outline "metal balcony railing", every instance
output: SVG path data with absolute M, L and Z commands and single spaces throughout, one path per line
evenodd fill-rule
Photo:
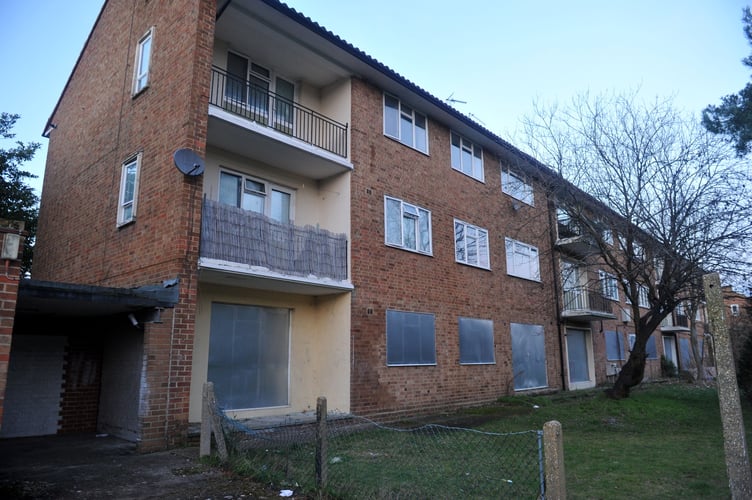
M 223 70 L 215 67 L 212 72 L 210 95 L 210 103 L 223 109 L 330 152 L 342 157 L 347 158 L 347 126 L 325 116 L 244 79 L 229 74 Z
M 266 268 L 276 273 L 301 277 L 329 278 L 340 281 L 347 279 L 347 240 L 345 234 L 336 234 L 311 226 L 301 227 L 276 221 L 258 213 L 223 204 L 206 198 L 203 202 L 200 257 Z
M 593 289 L 586 287 L 575 287 L 563 291 L 563 311 L 566 312 L 580 311 L 585 312 L 594 312 L 606 314 L 612 314 L 612 304 L 610 300 L 604 297 L 599 290 Z

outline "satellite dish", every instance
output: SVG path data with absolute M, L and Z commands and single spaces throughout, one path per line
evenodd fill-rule
M 204 161 L 196 152 L 189 148 L 184 148 L 182 149 L 176 150 L 173 156 L 174 162 L 178 170 L 187 176 L 200 176 L 204 171 Z

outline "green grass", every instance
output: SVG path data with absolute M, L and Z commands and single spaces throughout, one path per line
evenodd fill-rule
M 617 401 L 607 399 L 600 390 L 559 394 L 553 396 L 505 398 L 498 405 L 481 409 L 487 419 L 497 406 L 505 416 L 487 422 L 482 428 L 497 431 L 506 431 L 524 428 L 539 428 L 548 420 L 558 420 L 562 425 L 564 448 L 567 492 L 570 499 L 671 498 L 693 499 L 730 498 L 725 468 L 722 432 L 717 392 L 713 389 L 681 384 L 654 384 L 640 386 L 628 399 Z M 509 415 L 509 408 L 526 409 L 516 415 Z
M 568 392 L 547 396 L 518 396 L 501 398 L 497 404 L 468 410 L 451 416 L 448 425 L 475 428 L 490 434 L 452 431 L 433 427 L 423 432 L 399 432 L 373 428 L 333 436 L 329 443 L 329 493 L 336 498 L 535 498 L 538 484 L 536 435 L 527 433 L 517 436 L 502 436 L 498 434 L 542 429 L 544 422 L 558 420 L 563 429 L 567 495 L 569 499 L 729 498 L 718 400 L 716 390 L 676 383 L 643 385 L 626 400 L 616 401 L 606 399 L 601 390 Z M 309 493 L 315 489 L 314 444 L 307 442 L 285 447 L 262 447 L 235 459 L 235 469 L 267 482 Z

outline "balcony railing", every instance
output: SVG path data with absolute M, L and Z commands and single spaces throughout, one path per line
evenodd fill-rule
M 229 74 L 218 68 L 212 68 L 210 103 L 232 113 L 271 128 L 277 131 L 342 157 L 347 158 L 347 125 L 335 121 L 317 112 L 244 79 Z
M 327 278 L 339 281 L 347 280 L 347 240 L 345 234 L 337 234 L 310 226 L 300 227 L 291 224 L 281 223 L 257 213 L 205 199 L 203 204 L 200 257 L 265 268 L 272 272 L 301 277 Z
M 563 307 L 562 311 L 565 316 L 590 316 L 609 317 L 613 316 L 612 307 L 612 302 L 601 294 L 600 290 L 592 289 L 585 287 L 577 287 L 569 289 L 563 291 Z

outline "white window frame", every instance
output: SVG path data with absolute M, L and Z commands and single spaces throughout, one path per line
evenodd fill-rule
M 138 43 L 135 58 L 134 70 L 133 93 L 134 96 L 146 89 L 149 85 L 149 75 L 152 59 L 152 50 L 154 35 L 154 27 L 151 27 L 141 38 Z
M 484 269 L 490 269 L 490 247 L 488 230 L 465 222 L 454 218 L 455 261 L 459 263 Z M 470 254 L 471 246 L 475 248 L 475 258 L 470 260 Z M 462 227 L 462 241 L 460 242 L 458 238 L 458 228 Z M 474 233 L 474 244 L 469 243 L 471 233 Z
M 452 168 L 481 182 L 484 182 L 483 148 L 454 131 L 450 131 L 450 159 Z M 463 152 L 469 155 L 469 160 L 470 165 L 465 164 L 467 157 Z
M 142 153 L 138 153 L 128 158 L 121 166 L 121 179 L 118 200 L 117 225 L 122 226 L 135 221 L 136 217 Z M 132 192 L 129 193 L 129 179 L 132 166 L 135 170 L 133 173 Z
M 265 188 L 264 194 L 264 210 L 262 215 L 272 218 L 271 208 L 272 210 L 272 191 L 277 191 L 290 195 L 289 218 L 289 224 L 293 224 L 295 219 L 295 190 L 269 181 L 265 179 L 226 168 L 220 167 L 219 171 L 217 189 L 217 200 L 220 201 L 221 179 L 223 173 L 233 176 L 241 178 L 241 190 L 245 190 L 246 180 L 263 184 Z M 240 206 L 236 205 L 230 205 L 242 209 L 242 191 L 241 193 Z M 286 223 L 283 220 L 277 222 Z
M 644 308 L 650 308 L 648 289 L 647 287 L 641 284 L 637 284 L 638 296 L 638 303 L 639 307 Z M 625 293 L 625 303 L 628 304 L 632 304 L 632 303 L 628 296 L 627 297 Z M 624 281 L 624 285 L 628 290 L 629 286 L 628 281 Z
M 599 269 L 599 278 L 601 285 L 601 293 L 603 297 L 614 301 L 619 302 L 619 287 L 617 278 L 614 275 Z
M 738 304 L 731 304 L 730 306 L 731 316 L 736 317 L 740 316 L 740 308 Z
M 502 192 L 518 200 L 531 206 L 534 206 L 534 191 L 533 187 L 524 176 L 513 171 L 502 164 L 501 169 L 501 178 Z
M 400 199 L 386 195 L 384 196 L 384 225 L 385 245 L 426 255 L 432 256 L 432 238 L 431 211 L 416 205 L 407 203 Z M 389 219 L 388 215 L 390 202 L 399 204 L 399 240 L 398 242 L 395 234 L 390 234 Z M 415 236 L 415 248 L 411 248 L 405 244 L 405 237 L 406 225 L 408 220 L 412 223 Z M 422 241 L 422 234 L 420 224 L 422 216 L 427 222 L 427 242 Z
M 505 242 L 507 269 L 507 274 L 513 276 L 537 282 L 541 282 L 540 269 L 540 257 L 538 248 L 514 239 L 506 237 Z M 515 257 L 520 255 L 522 260 L 519 260 Z
M 394 139 L 418 151 L 429 154 L 428 127 L 428 121 L 427 116 L 417 111 L 411 106 L 404 104 L 400 99 L 393 95 L 385 93 L 383 95 L 383 131 L 386 136 Z M 392 109 L 396 112 L 396 123 L 387 122 L 392 113 L 387 113 L 387 108 Z M 411 123 L 410 131 L 403 130 L 403 117 Z M 396 101 L 396 107 L 386 105 L 388 99 Z M 396 135 L 388 129 L 396 127 Z M 424 148 L 420 147 L 419 139 L 422 139 Z M 418 126 L 418 121 L 422 121 L 423 127 Z M 409 135 L 409 140 L 402 138 Z M 418 134 L 419 129 L 423 131 L 422 134 Z

